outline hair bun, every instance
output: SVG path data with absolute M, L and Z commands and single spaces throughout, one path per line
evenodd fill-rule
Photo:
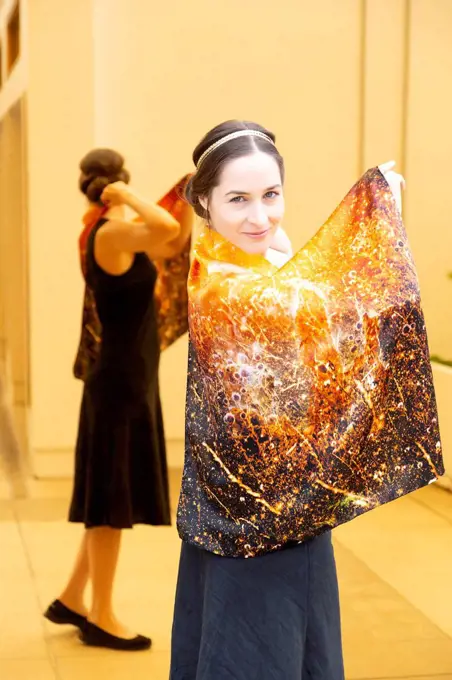
M 130 174 L 124 167 L 124 159 L 122 155 L 111 149 L 95 149 L 84 156 L 80 164 L 81 175 L 79 181 L 79 187 L 82 193 L 86 195 L 89 201 L 96 203 L 100 202 L 103 191 L 110 184 L 120 181 L 127 183 L 130 181 Z
M 101 176 L 96 176 L 98 177 L 90 178 L 89 182 L 86 187 L 85 193 L 89 201 L 93 203 L 96 203 L 100 201 L 103 192 L 108 185 L 112 183 L 110 178 Z

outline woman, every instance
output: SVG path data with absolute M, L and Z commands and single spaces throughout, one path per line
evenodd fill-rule
M 192 211 L 188 206 L 179 213 L 179 221 L 164 207 L 143 201 L 128 185 L 129 176 L 123 165 L 123 158 L 113 150 L 99 149 L 88 154 L 81 163 L 80 188 L 89 201 L 91 213 L 98 215 L 94 224 L 87 220 L 86 252 L 82 262 L 88 291 L 92 293 L 102 332 L 101 339 L 84 367 L 84 389 L 77 442 L 74 490 L 69 516 L 70 521 L 84 523 L 86 529 L 74 571 L 63 593 L 47 610 L 46 617 L 57 624 L 73 624 L 80 628 L 84 644 L 131 651 L 150 648 L 150 638 L 130 633 L 114 616 L 112 595 L 122 531 L 138 523 L 170 525 L 170 508 L 163 426 L 158 387 L 158 371 L 161 340 L 154 298 L 158 270 L 152 260 L 164 260 L 176 257 L 185 249 L 191 233 Z M 89 577 L 92 584 L 92 603 L 89 611 L 84 607 L 84 592 Z M 136 212 L 139 219 L 131 222 L 124 217 L 126 206 Z
M 270 246 L 284 216 L 284 164 L 272 133 L 253 123 L 229 121 L 208 132 L 193 154 L 196 171 L 187 188 L 187 198 L 208 225 L 196 243 L 189 280 L 190 354 L 187 393 L 186 456 L 177 523 L 182 544 L 172 637 L 171 680 L 340 680 L 344 679 L 337 580 L 330 529 L 362 513 L 434 480 L 443 472 L 431 371 L 415 273 L 397 205 L 402 180 L 388 165 L 365 174 L 314 238 L 285 265 Z

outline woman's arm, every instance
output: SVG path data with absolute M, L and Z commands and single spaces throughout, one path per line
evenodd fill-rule
M 159 249 L 161 253 L 160 258 L 170 259 L 180 254 L 184 249 L 191 235 L 193 226 L 194 217 L 194 213 L 192 208 L 189 204 L 184 202 L 179 212 L 178 219 L 180 229 L 179 233 L 175 238 L 163 245 Z
M 126 205 L 138 214 L 142 221 L 130 221 L 119 219 L 111 219 L 99 232 L 96 239 L 96 251 L 103 259 L 109 255 L 113 258 L 119 254 L 133 254 L 139 252 L 145 252 L 153 259 L 166 256 L 161 253 L 165 245 L 179 237 L 181 229 L 179 222 L 168 212 L 163 208 L 155 204 L 143 200 L 126 184 L 119 182 L 108 186 L 102 194 L 102 201 L 109 206 Z

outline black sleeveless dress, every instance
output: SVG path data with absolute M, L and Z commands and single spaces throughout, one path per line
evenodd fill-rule
M 167 526 L 171 523 L 164 433 L 158 382 L 160 347 L 154 303 L 154 291 L 157 275 L 155 267 L 145 253 L 136 254 L 132 267 L 122 276 L 113 276 L 106 273 L 97 264 L 94 257 L 94 244 L 97 231 L 107 220 L 101 219 L 91 232 L 87 246 L 87 283 L 93 291 L 102 328 L 102 341 L 99 356 L 85 383 L 82 401 L 76 450 L 74 488 L 68 521 L 84 523 L 86 527 L 108 526 L 121 529 L 129 528 L 138 523 Z

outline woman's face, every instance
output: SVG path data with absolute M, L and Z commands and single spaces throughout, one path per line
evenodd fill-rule
M 208 207 L 210 218 L 210 226 L 226 239 L 247 253 L 264 255 L 271 244 L 273 236 L 282 220 L 285 206 L 280 171 L 276 160 L 269 154 L 257 152 L 230 161 L 224 168 L 220 176 L 220 182 L 213 190 L 208 203 L 203 201 L 204 207 Z

